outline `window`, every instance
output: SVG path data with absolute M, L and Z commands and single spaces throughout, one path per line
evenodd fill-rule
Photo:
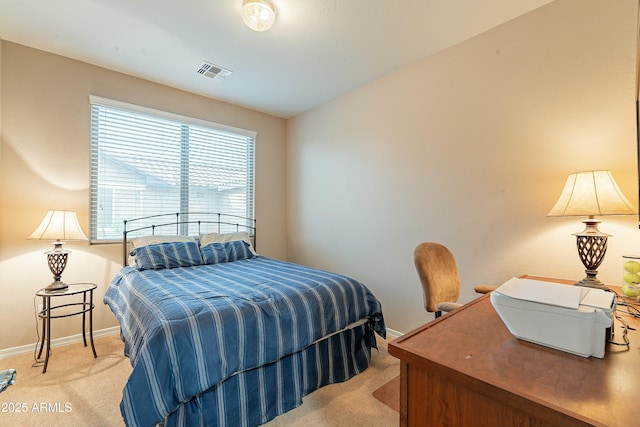
M 123 220 L 152 215 L 176 212 L 215 212 L 253 218 L 254 160 L 254 147 L 255 133 L 181 116 L 91 96 L 91 168 L 90 237 L 92 241 L 111 241 L 122 239 Z

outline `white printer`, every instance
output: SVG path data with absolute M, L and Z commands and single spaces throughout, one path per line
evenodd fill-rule
M 491 303 L 511 333 L 521 339 L 585 357 L 593 356 L 600 358 L 604 357 L 607 329 L 613 325 L 614 293 L 598 289 L 566 285 L 530 279 L 512 278 L 492 292 L 490 296 Z

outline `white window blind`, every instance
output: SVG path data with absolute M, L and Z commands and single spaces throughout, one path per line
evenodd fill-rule
M 109 241 L 122 239 L 123 220 L 175 212 L 218 212 L 253 219 L 254 187 L 254 147 L 255 133 L 105 99 L 91 96 L 91 168 L 90 237 L 92 241 Z

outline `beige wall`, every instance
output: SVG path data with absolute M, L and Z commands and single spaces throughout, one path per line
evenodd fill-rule
M 474 298 L 472 286 L 479 283 L 499 284 L 522 273 L 579 279 L 585 277 L 571 233 L 582 231 L 581 218 L 546 218 L 570 172 L 593 169 L 610 169 L 632 203 L 637 206 L 637 170 L 634 108 L 636 1 L 557 0 L 548 5 L 343 96 L 316 109 L 289 120 L 287 137 L 288 251 L 291 260 L 345 273 L 364 281 L 382 301 L 388 327 L 403 333 L 434 317 L 423 312 L 421 288 L 412 262 L 412 250 L 421 241 L 441 241 L 456 255 L 463 285 L 462 300 Z M 611 284 L 621 284 L 621 255 L 640 252 L 637 217 L 604 217 L 600 229 L 613 235 L 599 276 Z
M 0 39 L 0 166 L 2 163 L 2 138 L 1 139 L 2 133 L 2 85 L 2 45 L 3 47 L 2 39 Z M 0 223 L 2 222 L 3 214 L 3 209 L 2 199 L 0 196 Z M 2 185 L 2 172 L 0 169 L 0 189 Z M 0 243 L 0 251 L 2 246 Z M 0 309 L 2 309 L 2 306 L 0 306 Z M 1 237 L 0 240 L 1 242 Z
M 90 118 L 89 95 L 96 95 L 250 130 L 256 131 L 256 214 L 259 230 L 258 250 L 265 255 L 286 259 L 285 218 L 285 192 L 286 122 L 281 119 L 157 84 L 73 60 L 4 41 L 0 45 L 1 74 L 0 87 L 1 130 L 0 163 L 0 271 L 2 294 L 0 301 L 0 350 L 31 344 L 37 341 L 34 316 L 34 293 L 52 280 L 43 252 L 50 249 L 50 242 L 26 240 L 49 208 L 76 210 L 85 233 L 89 232 L 89 154 Z M 63 279 L 68 282 L 90 281 L 98 284 L 94 321 L 96 330 L 118 326 L 115 317 L 101 301 L 108 284 L 121 266 L 121 245 L 90 245 L 85 242 L 68 242 L 64 247 L 72 251 Z M 57 319 L 52 325 L 53 339 L 80 333 L 80 318 Z

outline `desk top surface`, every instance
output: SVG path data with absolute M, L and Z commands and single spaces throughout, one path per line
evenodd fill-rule
M 396 357 L 412 364 L 448 369 L 585 421 L 603 425 L 620 426 L 638 425 L 640 418 L 640 402 L 637 397 L 640 375 L 640 320 L 622 313 L 618 306 L 618 315 L 631 326 L 637 329 L 628 331 L 629 347 L 607 344 L 604 359 L 586 358 L 517 339 L 508 330 L 494 309 L 488 294 L 473 301 L 459 309 L 431 322 L 389 343 L 389 352 Z M 620 320 L 615 320 L 615 341 L 622 341 L 622 332 Z M 545 278 L 531 277 L 541 281 Z

